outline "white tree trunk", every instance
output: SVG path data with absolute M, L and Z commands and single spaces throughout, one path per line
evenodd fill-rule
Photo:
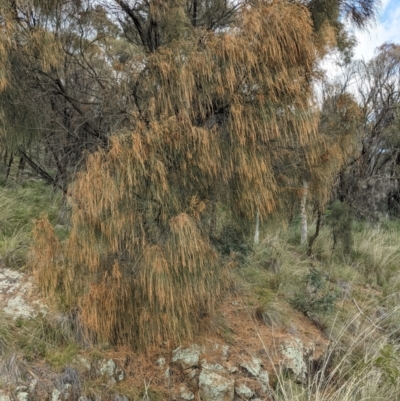
M 254 239 L 254 243 L 256 246 L 259 242 L 259 233 L 260 235 L 259 228 L 260 222 L 259 209 L 257 209 L 256 219 L 255 232 Z
M 302 245 L 306 244 L 307 240 L 308 227 L 307 226 L 307 220 L 306 205 L 308 190 L 308 183 L 305 181 L 303 181 L 303 192 L 301 200 L 300 210 L 301 218 L 301 245 Z

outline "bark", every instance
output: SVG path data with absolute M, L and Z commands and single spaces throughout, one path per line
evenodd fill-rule
M 322 219 L 322 214 L 321 209 L 318 209 L 317 216 L 316 229 L 315 233 L 311 236 L 308 243 L 307 256 L 311 256 L 312 254 L 312 249 L 313 245 L 319 234 L 320 230 L 321 223 Z
M 306 204 L 308 192 L 308 183 L 305 181 L 303 181 L 303 192 L 301 200 L 300 210 L 301 218 L 301 245 L 302 245 L 306 244 L 307 240 L 308 227 L 307 226 L 307 221 Z
M 256 219 L 255 232 L 254 239 L 254 243 L 256 246 L 259 242 L 259 233 L 260 235 L 259 229 L 260 221 L 259 210 L 257 209 Z

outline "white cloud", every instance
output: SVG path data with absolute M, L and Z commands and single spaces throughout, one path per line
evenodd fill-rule
M 381 9 L 378 21 L 371 25 L 368 30 L 359 30 L 354 33 L 359 44 L 354 48 L 354 58 L 368 60 L 373 57 L 376 48 L 386 42 L 400 43 L 400 0 L 381 0 Z M 340 74 L 341 70 L 335 61 L 337 56 L 333 54 L 325 58 L 321 65 L 321 66 L 327 73 L 330 78 Z
M 355 35 L 358 42 L 358 44 L 355 49 L 355 58 L 363 58 L 367 61 L 374 56 L 374 52 L 377 47 L 386 42 L 400 43 L 400 0 L 384 0 L 382 3 L 382 7 L 381 16 L 377 23 L 370 27 L 368 31 L 357 31 Z

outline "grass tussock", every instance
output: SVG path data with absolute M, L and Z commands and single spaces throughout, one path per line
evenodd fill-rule
M 14 184 L 10 184 L 0 187 L 0 202 L 2 209 L 0 219 L 0 256 L 7 267 L 20 268 L 24 266 L 26 262 L 31 240 L 31 233 L 33 225 L 33 220 L 38 217 L 40 213 L 45 212 L 47 213 L 51 222 L 56 224 L 59 213 L 61 202 L 61 197 L 42 182 L 28 181 L 20 185 Z

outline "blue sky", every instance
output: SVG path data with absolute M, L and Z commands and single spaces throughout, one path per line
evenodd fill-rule
M 381 0 L 381 5 L 378 17 L 375 22 L 370 24 L 368 28 L 363 30 L 358 30 L 354 31 L 358 44 L 354 50 L 354 58 L 367 60 L 371 59 L 374 55 L 376 48 L 386 42 L 391 42 L 400 44 L 400 0 Z M 337 60 L 335 54 L 329 54 L 322 62 L 321 66 L 326 72 L 328 77 L 332 78 L 341 73 L 341 69 L 334 60 Z
M 362 31 L 354 32 L 359 43 L 355 50 L 355 54 L 356 58 L 363 58 L 367 60 L 373 56 L 375 48 L 385 42 L 391 42 L 400 43 L 400 0 L 381 0 L 381 9 L 377 21 L 369 27 L 367 31 Z

